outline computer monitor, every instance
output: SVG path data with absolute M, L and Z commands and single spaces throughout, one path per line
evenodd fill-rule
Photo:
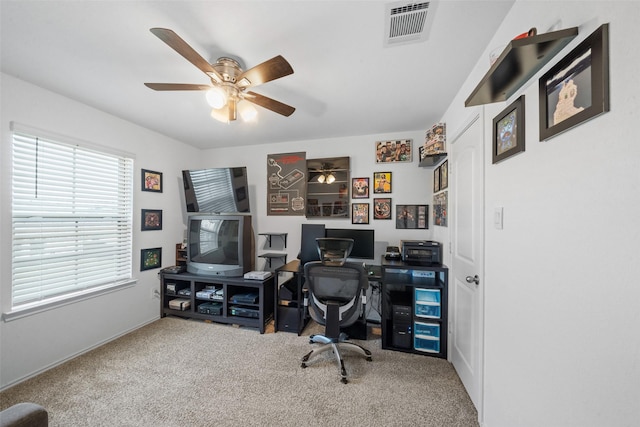
M 353 239 L 354 243 L 349 258 L 371 260 L 375 259 L 374 246 L 375 248 L 375 234 L 373 229 L 348 229 L 326 228 L 325 231 L 325 237 L 338 238 L 346 238 Z

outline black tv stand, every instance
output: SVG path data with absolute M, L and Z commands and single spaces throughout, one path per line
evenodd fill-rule
M 249 280 L 242 277 L 225 277 L 198 275 L 189 273 L 172 274 L 161 272 L 161 317 L 168 315 L 205 320 L 215 322 L 258 328 L 261 334 L 264 334 L 266 325 L 274 318 L 274 303 L 273 299 L 275 278 L 272 276 L 264 280 Z M 257 293 L 258 297 L 257 302 L 234 302 L 233 295 Z M 175 309 L 170 307 L 170 301 L 177 298 L 189 300 L 189 307 L 184 310 Z M 199 297 L 198 292 L 202 291 L 208 287 L 213 287 L 222 291 L 219 295 L 212 298 Z M 202 304 L 221 303 L 220 314 L 207 313 Z M 183 295 L 178 292 L 186 293 L 188 289 L 188 295 Z M 257 317 L 254 316 L 257 311 Z

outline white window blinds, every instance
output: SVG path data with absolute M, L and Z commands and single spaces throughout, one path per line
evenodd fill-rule
M 19 132 L 13 132 L 12 211 L 12 308 L 35 306 L 96 289 L 116 286 L 132 278 L 132 212 L 133 160 L 122 156 L 104 153 L 70 144 L 62 143 Z

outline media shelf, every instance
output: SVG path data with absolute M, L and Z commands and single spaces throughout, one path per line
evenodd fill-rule
M 382 275 L 382 312 L 381 316 L 382 348 L 443 358 L 447 359 L 448 287 L 448 268 L 443 265 L 412 265 L 399 261 L 383 259 L 381 263 Z
M 274 317 L 274 303 L 273 299 L 275 282 L 274 275 L 264 280 L 248 280 L 243 278 L 213 277 L 184 273 L 175 274 L 161 273 L 161 317 L 168 315 L 197 319 L 256 328 L 263 334 L 266 326 Z M 188 306 L 183 309 L 172 308 L 171 301 L 182 298 Z

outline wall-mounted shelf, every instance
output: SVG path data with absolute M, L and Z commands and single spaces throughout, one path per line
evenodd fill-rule
M 499 57 L 482 79 L 465 102 L 466 107 L 504 101 L 512 95 L 571 41 L 578 33 L 578 27 L 566 29 L 515 40 L 511 40 Z
M 287 254 L 285 253 L 265 253 L 258 256 L 261 258 L 265 258 L 269 267 L 270 269 L 271 267 L 272 259 L 282 259 L 283 264 L 286 264 Z
M 287 246 L 287 237 L 288 233 L 264 232 L 266 233 L 259 233 L 259 235 L 267 236 L 266 237 L 269 248 L 270 247 L 272 246 L 272 236 L 274 236 L 282 238 L 284 242 L 284 248 L 288 247 Z
M 437 164 L 443 159 L 447 157 L 447 153 L 440 153 L 438 154 L 428 155 L 421 159 L 419 163 L 419 167 L 429 167 L 433 166 Z

